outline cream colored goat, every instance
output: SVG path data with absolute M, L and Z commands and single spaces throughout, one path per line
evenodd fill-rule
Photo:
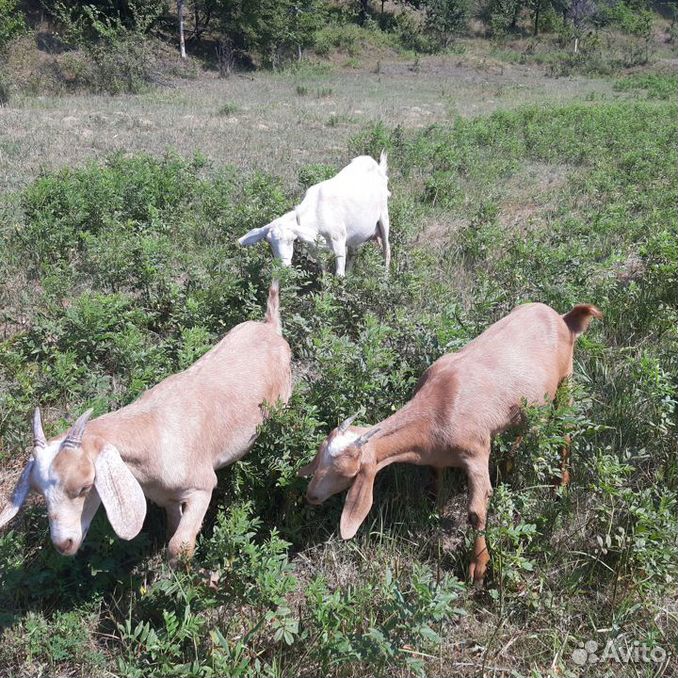
M 126 407 L 88 422 L 91 410 L 82 415 L 67 433 L 46 441 L 37 408 L 33 421 L 34 454 L 22 473 L 9 504 L 0 514 L 0 528 L 19 511 L 31 488 L 45 496 L 52 541 L 63 555 L 75 555 L 101 502 L 118 537 L 131 540 L 141 530 L 146 513 L 146 497 L 167 510 L 170 559 L 175 560 L 180 554 L 191 555 L 217 479 L 214 471 L 243 457 L 255 441 L 257 426 L 264 420 L 266 403 L 287 402 L 291 392 L 290 349 L 281 332 L 277 281 L 270 287 L 265 321 L 248 321 L 237 326 L 187 370 L 167 378 Z
M 407 462 L 436 468 L 459 467 L 466 471 L 469 489 L 468 519 L 476 534 L 470 577 L 477 582 L 482 582 L 489 559 L 484 533 L 486 522 L 487 504 L 492 492 L 489 473 L 490 444 L 492 437 L 518 421 L 523 403 L 538 405 L 553 399 L 559 384 L 572 373 L 574 340 L 587 328 L 592 317 L 601 317 L 600 312 L 592 305 L 577 305 L 563 317 L 545 304 L 534 303 L 521 306 L 494 324 L 460 351 L 445 355 L 430 366 L 419 380 L 412 399 L 389 418 L 371 427 L 351 427 L 353 417 L 346 420 L 325 439 L 313 461 L 298 471 L 300 476 L 313 476 L 307 491 L 308 502 L 318 505 L 336 493 L 348 489 L 340 524 L 341 538 L 352 539 L 373 504 L 373 485 L 377 472 L 395 462 Z

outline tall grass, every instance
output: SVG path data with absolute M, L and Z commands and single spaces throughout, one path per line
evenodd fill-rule
M 103 515 L 97 516 L 82 554 L 71 560 L 60 558 L 49 545 L 44 508 L 37 502 L 0 542 L 0 605 L 5 633 L 0 656 L 11 672 L 152 675 L 469 675 L 493 665 L 536 676 L 576 671 L 571 656 L 579 641 L 608 639 L 669 647 L 677 625 L 665 602 L 675 597 L 678 572 L 677 466 L 675 457 L 677 348 L 676 106 L 671 101 L 638 101 L 530 108 L 408 132 L 375 124 L 352 140 L 349 153 L 390 151 L 394 255 L 392 275 L 386 280 L 377 249 L 364 247 L 353 276 L 344 281 L 322 276 L 303 250 L 296 255 L 297 270 L 281 271 L 283 323 L 296 360 L 296 389 L 289 407 L 273 414 L 247 459 L 222 473 L 192 567 L 171 573 L 162 562 L 163 527 L 160 512 L 151 511 L 142 535 L 129 544 L 115 539 Z M 273 268 L 268 250 L 237 248 L 236 237 L 288 208 L 292 201 L 274 177 L 208 167 L 202 158 L 116 156 L 102 163 L 43 175 L 23 192 L 21 222 L 6 226 L 0 265 L 16 283 L 4 291 L 6 337 L 0 345 L 0 431 L 2 461 L 18 465 L 28 441 L 29 413 L 38 401 L 45 410 L 48 435 L 89 405 L 99 414 L 129 402 L 151 384 L 186 366 L 238 321 L 260 317 Z M 303 503 L 304 484 L 294 473 L 338 420 L 364 407 L 366 422 L 382 419 L 407 400 L 421 371 L 441 354 L 458 348 L 518 303 L 540 300 L 564 312 L 575 302 L 591 301 L 606 314 L 578 343 L 571 406 L 566 395 L 551 408 L 530 411 L 512 475 L 497 472 L 487 533 L 494 565 L 485 592 L 474 593 L 463 584 L 471 537 L 466 528 L 463 479 L 450 471 L 442 516 L 421 489 L 428 481 L 426 469 L 390 468 L 378 478 L 374 508 L 355 541 L 341 543 L 336 537 L 341 497 L 314 511 Z M 566 181 L 551 191 L 555 194 L 528 224 L 511 225 L 505 216 L 512 186 L 533 163 L 566 167 Z M 573 436 L 573 480 L 570 492 L 553 493 L 548 484 L 566 434 Z M 452 213 L 461 225 L 434 248 L 426 240 L 426 224 Z M 325 165 L 302 170 L 302 186 L 327 175 Z M 495 441 L 495 460 L 500 461 L 513 443 L 508 433 Z

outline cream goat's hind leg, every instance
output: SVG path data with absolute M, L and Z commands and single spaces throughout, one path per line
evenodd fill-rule
M 489 459 L 490 449 L 489 444 L 485 448 L 481 449 L 469 459 L 466 468 L 469 492 L 468 511 L 468 520 L 475 532 L 474 551 L 469 571 L 470 579 L 477 585 L 482 586 L 490 558 L 488 553 L 485 535 L 488 502 L 492 493 L 492 489 L 489 474 Z
M 175 565 L 180 557 L 191 557 L 193 553 L 197 536 L 201 528 L 203 519 L 209 505 L 212 494 L 211 490 L 194 490 L 184 501 L 182 515 L 176 530 L 168 545 L 169 562 Z

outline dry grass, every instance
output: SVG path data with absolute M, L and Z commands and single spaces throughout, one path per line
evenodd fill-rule
M 458 57 L 450 56 L 380 64 L 378 74 L 372 64 L 362 69 L 322 71 L 314 66 L 280 74 L 260 73 L 220 79 L 206 72 L 196 80 L 176 80 L 171 88 L 158 89 L 144 95 L 111 97 L 87 95 L 56 97 L 16 96 L 7 107 L 0 108 L 0 193 L 17 190 L 43 169 L 79 164 L 115 151 L 144 151 L 159 155 L 170 149 L 189 156 L 198 150 L 217 166 L 230 164 L 281 175 L 288 185 L 294 185 L 298 168 L 312 162 L 344 163 L 347 139 L 369 121 L 378 119 L 412 128 L 424 127 L 455 115 L 472 116 L 524 104 L 615 96 L 608 80 L 583 78 L 555 79 L 546 76 L 537 69 L 516 65 L 484 66 L 467 64 Z

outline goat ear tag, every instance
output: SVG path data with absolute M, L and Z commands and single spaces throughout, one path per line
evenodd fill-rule
M 95 463 L 95 487 L 104 506 L 110 523 L 120 539 L 131 540 L 141 531 L 146 514 L 147 505 L 143 490 L 121 457 L 117 449 L 112 444 L 106 444 L 97 457 Z

